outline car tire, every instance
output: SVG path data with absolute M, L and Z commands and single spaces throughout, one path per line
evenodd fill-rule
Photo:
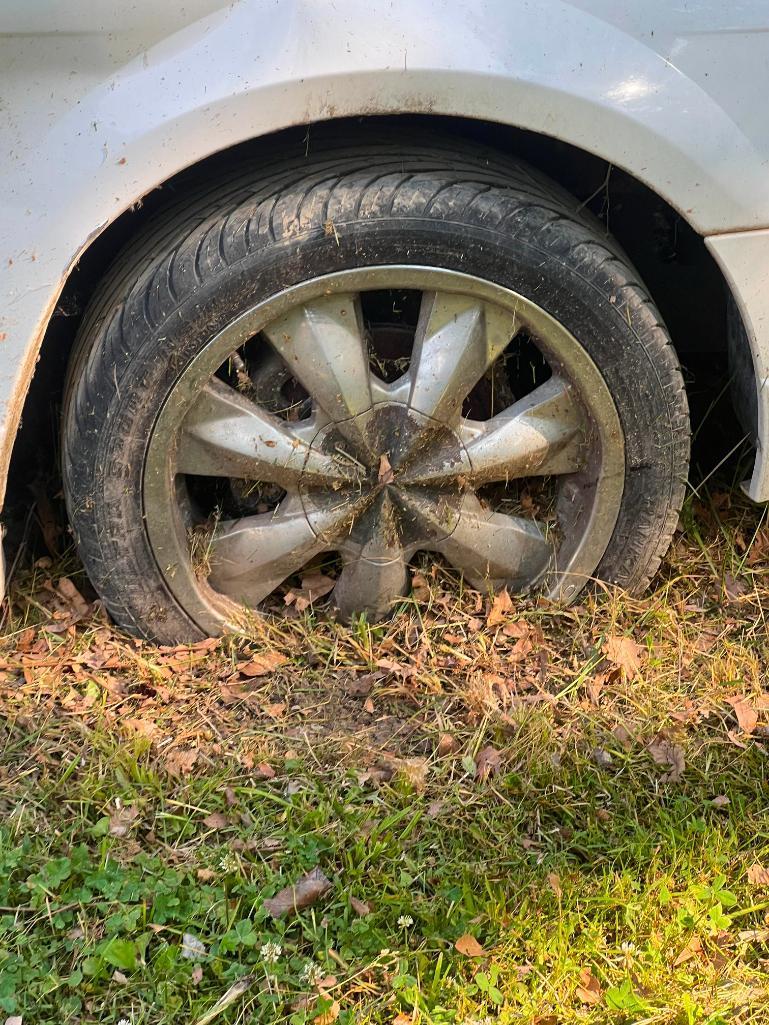
M 677 358 L 661 318 L 638 275 L 613 239 L 567 193 L 523 162 L 446 139 L 389 143 L 363 137 L 362 142 L 329 141 L 307 155 L 275 154 L 192 190 L 133 239 L 103 280 L 84 317 L 69 371 L 63 414 L 63 480 L 70 520 L 85 570 L 117 624 L 134 634 L 171 645 L 233 627 L 234 618 L 187 599 L 176 568 L 165 565 L 147 522 L 147 476 L 152 440 L 176 387 L 212 340 L 261 303 L 320 278 L 390 266 L 436 269 L 514 295 L 557 325 L 597 372 L 616 413 L 613 445 L 621 447 L 622 469 L 610 525 L 579 586 L 592 576 L 637 592 L 652 579 L 673 535 L 684 494 L 689 452 L 688 406 Z M 377 615 L 406 585 L 378 581 L 371 602 Z

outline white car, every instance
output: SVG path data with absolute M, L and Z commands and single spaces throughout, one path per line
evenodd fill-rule
M 0 477 L 4 485 L 22 421 L 61 403 L 61 464 L 71 528 L 92 583 L 121 627 L 168 643 L 236 628 L 301 574 L 337 577 L 331 600 L 342 616 L 380 616 L 410 589 L 409 563 L 418 552 L 438 552 L 476 588 L 538 589 L 567 602 L 593 577 L 638 591 L 653 577 L 675 528 L 687 481 L 690 429 L 679 354 L 700 345 L 730 350 L 741 415 L 757 449 L 748 495 L 769 500 L 769 115 L 769 6 L 766 1 L 494 0 L 472 3 L 437 0 L 245 0 L 6 2 L 0 11 Z

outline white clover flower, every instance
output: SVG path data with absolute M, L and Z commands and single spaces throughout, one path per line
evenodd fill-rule
M 279 944 L 269 941 L 260 948 L 260 954 L 263 961 L 267 964 L 276 964 L 282 953 L 282 948 Z
M 117 1025 L 132 1025 L 130 1019 L 126 1018 L 121 1018 L 117 1023 Z
M 626 955 L 632 954 L 636 949 L 634 943 L 625 941 L 621 945 L 621 951 Z
M 410 927 L 414 924 L 413 918 L 409 915 L 402 915 L 398 918 L 397 923 L 400 928 L 406 929 Z
M 301 973 L 300 978 L 303 983 L 310 987 L 314 987 L 318 985 L 324 977 L 323 969 L 316 962 L 308 961 L 305 965 Z
M 229 851 L 221 857 L 219 864 L 220 868 L 225 872 L 233 872 L 238 871 L 240 866 L 237 856 L 233 852 Z

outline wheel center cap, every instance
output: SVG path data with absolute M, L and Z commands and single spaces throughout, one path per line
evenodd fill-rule
M 352 472 L 351 481 L 342 483 L 336 488 L 318 487 L 308 476 L 299 483 L 304 512 L 314 533 L 323 541 L 358 558 L 379 563 L 390 560 L 398 553 L 430 548 L 452 533 L 458 521 L 463 490 L 463 472 L 470 465 L 466 451 L 456 432 L 446 425 L 423 415 L 401 403 L 384 402 L 345 422 L 329 424 L 318 432 L 310 447 L 334 458 Z M 435 474 L 436 466 L 446 473 L 439 486 L 425 480 Z M 424 516 L 420 510 L 427 505 L 434 510 L 437 502 L 439 515 Z M 339 513 L 349 512 L 340 533 Z

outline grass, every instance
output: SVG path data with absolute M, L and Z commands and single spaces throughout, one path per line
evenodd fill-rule
M 168 651 L 119 634 L 60 577 L 88 591 L 74 564 L 41 562 L 16 582 L 0 656 L 0 737 L 0 1015 L 30 1023 L 310 1022 L 403 1025 L 674 1023 L 769 1023 L 769 848 L 765 610 L 769 601 L 769 535 L 762 512 L 730 493 L 715 491 L 689 502 L 674 546 L 653 590 L 641 600 L 601 589 L 568 611 L 530 603 L 494 603 L 460 587 L 440 566 L 424 569 L 414 594 L 385 625 L 340 627 L 313 610 L 257 622 L 254 636 Z M 331 882 L 329 892 L 300 913 L 273 920 L 264 900 L 318 866 Z

